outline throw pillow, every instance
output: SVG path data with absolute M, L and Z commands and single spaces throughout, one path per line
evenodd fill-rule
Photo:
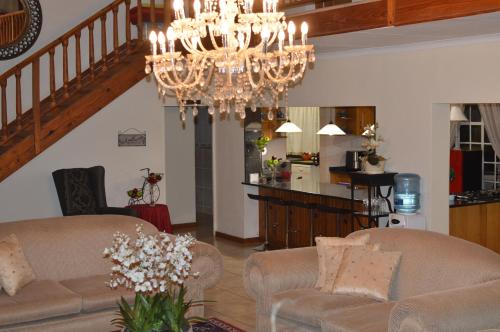
M 326 253 L 326 262 L 332 262 L 331 264 L 327 264 L 326 269 L 326 277 L 324 286 L 319 291 L 330 293 L 334 293 L 334 285 L 340 270 L 342 269 L 343 258 L 345 250 L 354 246 L 343 246 L 335 250 L 328 250 Z M 367 244 L 363 246 L 355 246 L 364 248 L 372 251 L 376 251 L 380 250 L 381 244 L 380 242 L 375 244 Z
M 394 252 L 374 251 L 364 247 L 352 247 L 345 250 L 340 270 L 334 285 L 334 293 L 338 294 L 359 295 L 382 301 L 388 301 L 391 284 L 401 258 L 401 252 Z
M 315 288 L 321 288 L 325 287 L 327 276 L 327 268 L 331 274 L 337 271 L 341 263 L 343 252 L 348 246 L 362 246 L 367 244 L 370 238 L 370 234 L 363 234 L 353 238 L 323 237 L 316 237 L 315 239 L 317 247 L 319 267 L 319 273 Z
M 0 241 L 0 283 L 5 291 L 9 296 L 13 296 L 23 287 L 34 280 L 35 280 L 35 276 L 30 265 L 26 259 L 18 240 L 16 236 L 13 234 L 1 240 Z

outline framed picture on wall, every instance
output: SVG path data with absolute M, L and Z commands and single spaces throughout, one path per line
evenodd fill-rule
M 118 131 L 118 146 L 121 147 L 135 147 L 146 146 L 146 131 L 141 131 L 137 129 L 133 128 L 129 128 L 129 129 L 122 131 Z

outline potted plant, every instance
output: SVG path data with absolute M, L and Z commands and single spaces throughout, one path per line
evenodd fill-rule
M 366 138 L 366 141 L 361 144 L 366 150 L 366 154 L 361 158 L 362 162 L 362 171 L 363 171 L 369 174 L 377 174 L 384 173 L 386 159 L 382 156 L 377 154 L 376 150 L 380 145 L 383 140 L 381 136 L 377 134 L 378 124 L 377 123 L 370 125 L 366 126 L 362 135 Z
M 184 283 L 189 276 L 197 276 L 197 273 L 191 273 L 192 254 L 189 249 L 194 243 L 194 238 L 189 235 L 179 236 L 172 241 L 166 233 L 157 233 L 153 235 L 145 235 L 142 230 L 142 225 L 137 225 L 137 239 L 132 239 L 128 235 L 118 232 L 114 236 L 112 247 L 104 249 L 104 257 L 112 261 L 111 280 L 105 284 L 114 289 L 120 286 L 134 290 L 136 294 L 134 303 L 131 307 L 122 296 L 119 305 L 118 317 L 111 322 L 126 332 L 181 332 L 189 331 L 191 322 L 204 320 L 198 317 L 186 317 L 188 311 L 192 306 L 201 305 L 201 301 L 185 301 L 186 290 Z

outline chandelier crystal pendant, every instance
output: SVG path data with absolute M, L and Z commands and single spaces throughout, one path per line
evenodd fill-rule
M 152 54 L 146 57 L 146 74 L 153 73 L 158 83 L 160 93 L 165 95 L 168 90 L 175 92 L 181 114 L 181 119 L 185 119 L 186 105 L 188 101 L 198 101 L 207 106 L 209 114 L 213 115 L 217 107 L 220 113 L 229 113 L 232 108 L 244 119 L 247 106 L 255 111 L 257 106 L 278 107 L 280 98 L 286 95 L 289 87 L 302 78 L 308 63 L 315 62 L 314 47 L 307 44 L 308 25 L 304 21 L 301 26 L 301 43 L 294 44 L 296 28 L 294 22 L 287 23 L 283 12 L 277 12 L 277 0 L 263 0 L 263 12 L 252 13 L 253 0 L 203 0 L 203 11 L 200 0 L 193 0 L 194 17 L 190 18 L 185 16 L 183 0 L 173 0 L 175 19 L 165 32 L 150 32 Z M 183 52 L 176 50 L 175 41 L 182 45 Z M 284 41 L 288 32 L 288 44 Z

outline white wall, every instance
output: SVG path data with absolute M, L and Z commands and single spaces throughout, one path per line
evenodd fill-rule
M 106 170 L 106 185 L 108 206 L 126 206 L 128 199 L 125 190 L 142 185 L 142 175 L 139 169 L 147 167 L 156 172 L 165 172 L 165 127 L 164 112 L 161 100 L 158 98 L 154 84 L 143 80 L 128 91 L 27 164 L 0 184 L 0 221 L 57 216 L 61 215 L 59 204 L 52 178 L 51 172 L 59 168 L 86 167 L 102 164 Z M 147 147 L 117 147 L 117 132 L 131 127 L 147 131 Z M 165 181 L 160 182 L 161 192 L 165 193 Z M 160 202 L 165 202 L 165 195 L 161 195 Z
M 178 107 L 165 107 L 165 146 L 166 150 L 165 159 L 165 163 L 166 199 L 168 203 L 171 220 L 173 224 L 192 223 L 196 221 L 195 153 L 195 126 L 191 112 L 186 112 L 187 118 L 183 126 L 179 116 Z
M 235 119 L 233 113 L 230 119 L 221 120 L 219 116 L 214 116 L 213 131 L 213 146 L 214 212 L 214 229 L 217 231 L 242 238 L 252 237 L 255 235 L 249 234 L 245 234 L 244 219 L 244 187 L 241 183 L 244 179 L 244 135 L 243 126 L 240 121 Z M 246 229 L 251 232 L 251 227 Z

